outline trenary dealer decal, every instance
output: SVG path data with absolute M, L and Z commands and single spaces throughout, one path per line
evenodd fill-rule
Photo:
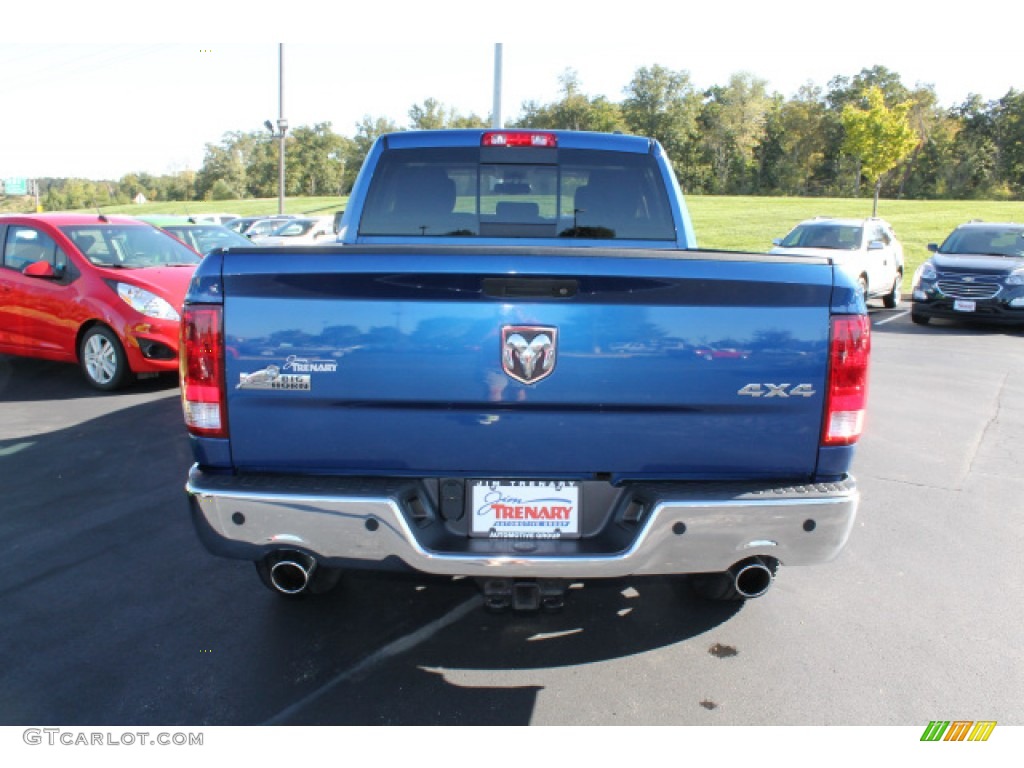
M 283 371 L 298 373 L 327 372 L 337 372 L 337 362 L 332 360 L 308 359 L 292 355 L 287 358 L 283 367 Z

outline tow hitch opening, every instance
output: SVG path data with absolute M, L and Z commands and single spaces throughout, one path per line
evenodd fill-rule
M 553 613 L 561 610 L 564 606 L 565 594 L 569 585 L 568 581 L 547 579 L 536 580 L 486 579 L 478 581 L 484 596 L 485 606 L 490 612 L 502 612 L 510 609 L 515 611 L 530 612 L 544 611 Z

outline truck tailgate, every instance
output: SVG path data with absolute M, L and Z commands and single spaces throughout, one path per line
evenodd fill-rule
M 241 470 L 319 473 L 698 479 L 809 478 L 814 471 L 820 441 L 827 368 L 832 269 L 826 261 L 728 253 L 559 248 L 555 257 L 542 248 L 356 246 L 289 251 L 287 257 L 268 247 L 222 254 L 228 417 L 234 467 Z

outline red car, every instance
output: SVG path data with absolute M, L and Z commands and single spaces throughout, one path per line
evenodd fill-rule
M 137 375 L 176 371 L 180 312 L 189 280 L 202 257 L 169 234 L 132 218 L 101 215 L 55 214 L 0 215 L 0 353 L 78 363 L 90 384 L 99 390 L 112 390 L 132 382 Z

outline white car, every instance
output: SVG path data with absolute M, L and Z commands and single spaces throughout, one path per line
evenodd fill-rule
M 855 282 L 860 285 L 866 299 L 881 298 L 886 308 L 894 308 L 900 303 L 904 270 L 903 248 L 888 223 L 880 218 L 848 219 L 817 217 L 800 223 L 782 239 L 776 239 L 770 253 L 790 255 L 827 256 Z
M 220 225 L 224 225 L 230 221 L 240 217 L 238 214 L 221 213 L 199 213 L 189 216 L 194 222 L 210 223 Z
M 263 246 L 314 245 L 331 243 L 335 241 L 337 236 L 333 229 L 333 217 L 312 217 L 291 219 L 266 236 L 250 235 L 250 239 L 255 243 Z

